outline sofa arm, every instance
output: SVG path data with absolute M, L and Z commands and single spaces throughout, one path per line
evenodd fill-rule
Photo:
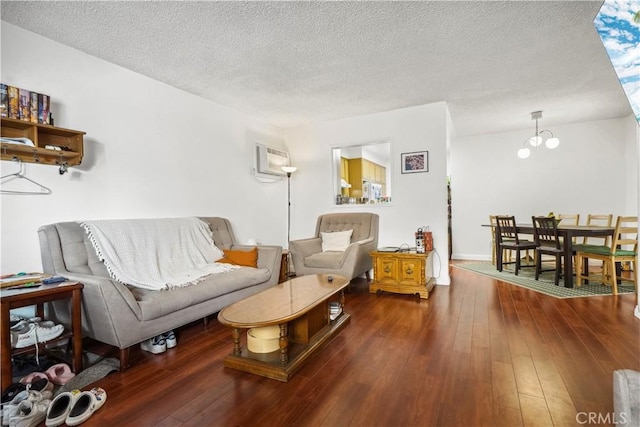
M 257 263 L 259 268 L 266 268 L 271 272 L 271 276 L 268 282 L 270 284 L 277 284 L 279 280 L 280 266 L 282 258 L 282 246 L 259 245 L 261 246 L 257 246 L 258 250 L 258 259 Z M 254 246 L 244 245 L 233 245 L 231 249 L 238 250 L 250 250 L 254 248 Z
M 82 293 L 82 313 L 83 335 L 88 336 L 102 342 L 122 348 L 118 333 L 119 327 L 138 321 L 142 315 L 140 307 L 131 291 L 124 285 L 104 277 L 85 274 L 58 271 L 56 274 L 62 275 L 70 281 L 77 281 L 84 285 Z M 55 302 L 50 306 L 53 310 L 54 318 L 64 324 L 70 326 L 70 312 L 66 303 Z
M 343 258 L 342 266 L 350 264 L 357 266 L 356 270 L 366 267 L 367 263 L 363 260 L 370 259 L 368 254 L 376 249 L 373 237 L 368 239 L 354 242 L 349 245 L 345 251 Z
M 309 238 L 307 239 L 303 239 L 292 241 L 290 243 L 290 249 L 293 254 L 299 254 L 302 259 L 310 255 L 317 253 L 322 252 L 322 242 L 321 238 Z
M 322 252 L 322 242 L 321 238 L 309 238 L 307 239 L 302 239 L 289 242 L 291 260 L 295 271 L 296 267 L 300 272 L 304 267 L 304 259 L 308 256 L 317 253 Z
M 640 372 L 628 369 L 622 369 L 613 371 L 613 395 L 615 419 L 616 425 L 632 426 L 636 426 L 640 425 Z

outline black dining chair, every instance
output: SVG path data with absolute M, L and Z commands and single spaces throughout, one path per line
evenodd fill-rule
M 513 216 L 496 216 L 496 222 L 498 243 L 498 249 L 496 253 L 496 266 L 498 271 L 503 271 L 504 264 L 515 264 L 514 274 L 518 276 L 519 270 L 523 267 L 521 264 L 521 251 L 534 250 L 537 246 L 535 242 L 525 239 L 521 239 L 517 231 L 515 217 Z M 516 254 L 515 261 L 507 262 L 503 262 L 503 254 L 505 250 L 513 250 Z M 532 267 L 535 265 L 529 265 Z
M 562 244 L 558 235 L 557 224 L 558 222 L 555 217 L 542 216 L 538 217 L 533 216 L 532 219 L 534 230 L 534 240 L 537 246 L 535 253 L 535 280 L 538 280 L 541 272 L 546 271 L 555 271 L 555 277 L 554 284 L 558 286 L 562 270 L 562 265 L 563 249 Z M 554 256 L 555 266 L 553 270 L 549 269 L 545 270 L 542 269 L 542 255 Z

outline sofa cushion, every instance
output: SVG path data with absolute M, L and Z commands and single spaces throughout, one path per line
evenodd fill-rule
M 241 289 L 250 287 L 267 281 L 272 276 L 268 268 L 258 268 L 242 267 L 226 273 L 211 275 L 194 285 L 167 290 L 152 290 L 128 287 L 140 305 L 142 321 L 152 320 L 188 307 Z
M 224 254 L 223 258 L 215 261 L 221 263 L 227 263 L 237 265 L 250 267 L 257 268 L 258 254 L 258 250 L 255 246 L 252 250 L 233 250 L 227 249 L 223 250 Z
M 323 268 L 336 269 L 340 268 L 343 261 L 344 252 L 332 251 L 325 252 L 320 252 L 309 256 L 304 259 L 304 266 L 311 268 Z

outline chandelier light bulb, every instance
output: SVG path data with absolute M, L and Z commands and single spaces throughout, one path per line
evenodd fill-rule
M 526 147 L 519 149 L 517 153 L 518 157 L 522 159 L 525 159 L 529 157 L 531 153 L 530 149 Z
M 547 139 L 545 143 L 545 146 L 550 149 L 554 149 L 558 147 L 560 143 L 559 139 L 554 137 L 550 137 L 552 138 Z
M 529 144 L 533 147 L 537 147 L 541 145 L 542 143 L 542 137 L 538 136 L 534 136 L 529 139 Z

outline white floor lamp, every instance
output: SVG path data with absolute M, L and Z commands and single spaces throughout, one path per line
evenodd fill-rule
M 291 180 L 291 176 L 297 169 L 297 167 L 289 166 L 281 166 L 282 170 L 286 173 L 287 177 L 288 185 L 288 204 L 287 227 L 288 232 L 287 237 L 287 255 L 286 259 L 287 265 L 287 281 L 291 276 L 291 255 L 289 247 L 290 238 L 291 208 L 291 185 L 290 187 Z

